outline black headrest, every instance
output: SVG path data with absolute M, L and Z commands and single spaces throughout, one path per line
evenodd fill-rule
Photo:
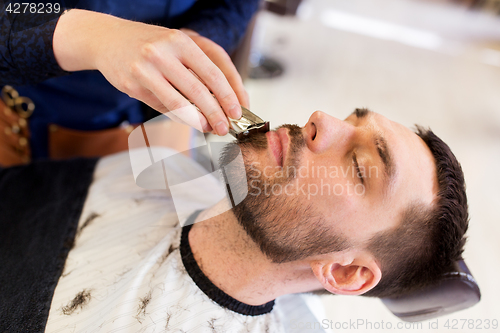
M 446 273 L 443 277 L 437 284 L 407 295 L 402 297 L 388 298 L 383 298 L 382 301 L 391 312 L 399 318 L 405 321 L 412 322 L 427 320 L 468 308 L 479 302 L 481 296 L 479 287 L 464 261 L 461 260 L 457 262 L 456 271 L 450 273 Z

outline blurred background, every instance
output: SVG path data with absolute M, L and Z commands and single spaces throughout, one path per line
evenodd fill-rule
M 313 111 L 320 110 L 342 119 L 348 116 L 355 108 L 366 107 L 411 128 L 415 124 L 427 125 L 450 146 L 462 164 L 467 182 L 471 218 L 464 258 L 482 291 L 481 302 L 469 309 L 439 318 L 438 327 L 429 328 L 429 321 L 420 326 L 409 326 L 402 329 L 434 332 L 469 331 L 466 326 L 463 330 L 461 319 L 474 319 L 476 324 L 485 320 L 500 320 L 500 266 L 500 181 L 497 174 L 500 164 L 500 1 L 346 0 L 304 0 L 300 1 L 272 1 L 257 15 L 251 44 L 250 67 L 245 83 L 250 96 L 251 110 L 276 126 L 285 122 L 304 125 Z M 393 331 L 398 320 L 379 300 L 359 297 L 329 296 L 323 298 L 326 309 L 325 319 L 340 323 L 359 320 L 393 322 Z M 460 325 L 453 329 L 444 327 L 447 319 L 457 319 Z M 335 331 L 374 331 L 360 327 L 356 329 L 335 329 Z

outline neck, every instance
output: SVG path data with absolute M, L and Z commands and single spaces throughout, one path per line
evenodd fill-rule
M 315 277 L 307 260 L 279 264 L 273 263 L 264 255 L 238 222 L 230 209 L 226 211 L 223 202 L 204 211 L 199 215 L 189 234 L 189 242 L 195 260 L 202 271 L 213 284 L 230 296 L 243 303 L 251 305 L 262 305 L 284 294 L 306 292 L 321 289 L 321 285 Z

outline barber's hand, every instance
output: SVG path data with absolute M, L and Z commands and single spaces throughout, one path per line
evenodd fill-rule
M 239 118 L 241 114 L 240 102 L 231 85 L 237 90 L 238 95 L 246 97 L 241 91 L 242 85 L 235 76 L 233 71 L 219 51 L 209 52 L 215 58 L 211 60 L 193 40 L 181 31 L 120 19 L 106 14 L 74 9 L 61 16 L 54 33 L 53 47 L 56 58 L 60 66 L 67 71 L 97 69 L 118 89 L 132 97 L 142 101 L 160 112 L 167 112 L 191 105 L 174 87 L 180 91 L 198 106 L 203 114 L 199 120 L 204 131 L 213 131 L 220 136 L 228 133 L 228 117 Z M 198 75 L 206 86 L 191 73 L 188 68 Z M 200 38 L 201 44 L 205 46 L 210 44 Z M 199 128 L 199 124 L 188 123 L 193 126 Z M 217 100 L 212 97 L 209 90 L 213 92 Z M 230 83 L 225 76 L 226 72 L 229 76 Z M 207 49 L 215 50 L 213 45 Z M 221 68 L 214 64 L 214 59 Z

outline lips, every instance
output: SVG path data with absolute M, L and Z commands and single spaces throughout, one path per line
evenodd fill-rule
M 290 140 L 288 133 L 288 129 L 286 128 L 279 128 L 277 132 L 279 136 L 282 148 L 282 166 L 285 164 L 286 158 L 288 154 L 288 148 Z
M 288 147 L 288 137 L 286 128 L 279 128 L 276 132 L 272 131 L 266 133 L 267 139 L 268 139 L 269 147 L 276 161 L 279 166 L 283 167 L 286 156 L 286 154 Z

